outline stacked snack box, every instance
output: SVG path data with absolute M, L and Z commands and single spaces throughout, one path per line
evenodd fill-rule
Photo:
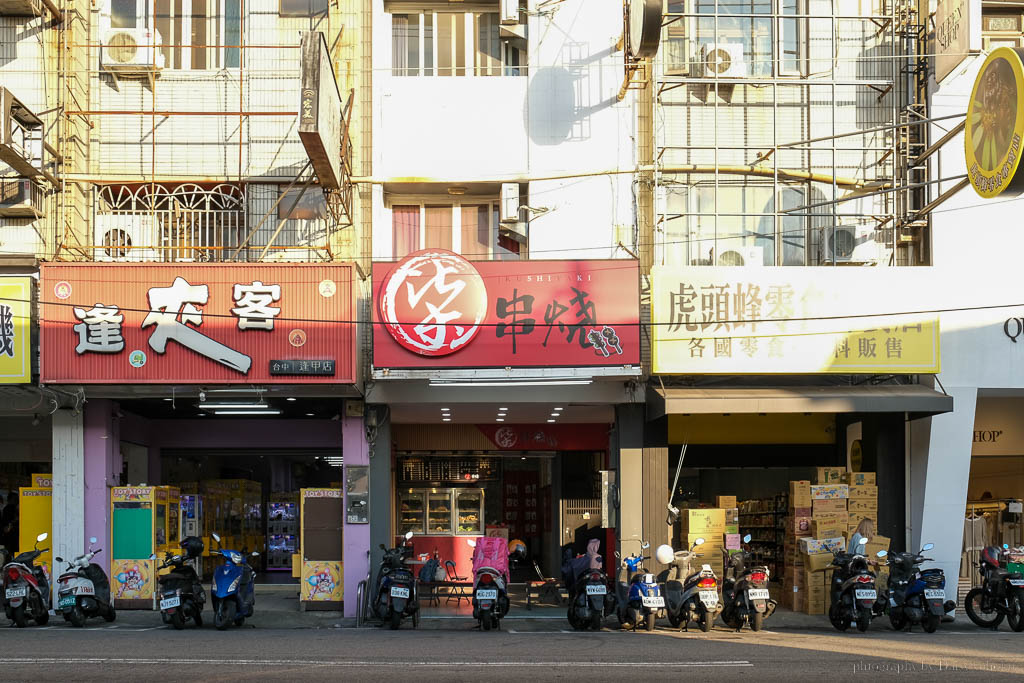
M 705 543 L 694 551 L 702 556 L 697 559 L 698 564 L 709 564 L 720 579 L 723 575 L 724 564 L 723 557 L 726 511 L 720 508 L 695 508 L 681 510 L 681 527 L 682 539 L 687 549 L 691 547 L 696 539 L 703 538 Z
M 849 487 L 849 497 L 848 506 L 849 518 L 848 527 L 849 535 L 853 534 L 861 520 L 865 518 L 873 520 L 877 528 L 878 518 L 878 492 L 875 473 L 859 472 L 857 473 L 847 473 L 846 477 Z
M 843 548 L 845 540 L 841 535 L 827 538 L 801 538 L 800 549 L 804 557 L 804 588 L 805 596 L 802 607 L 804 612 L 808 614 L 825 614 L 827 609 L 828 582 L 835 550 Z
M 811 512 L 810 481 L 806 480 L 790 481 L 789 492 L 789 505 L 785 525 L 783 549 L 783 584 L 782 605 L 795 611 L 803 609 L 805 605 L 806 589 L 803 555 L 799 552 L 798 539 L 810 536 Z

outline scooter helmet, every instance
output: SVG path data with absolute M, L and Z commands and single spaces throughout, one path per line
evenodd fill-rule
M 674 558 L 674 552 L 671 546 L 666 544 L 663 544 L 658 547 L 655 554 L 656 558 L 659 563 L 668 565 L 672 563 Z
M 186 559 L 192 559 L 202 555 L 204 548 L 204 544 L 200 538 L 193 536 L 189 536 L 182 540 L 180 544 L 181 548 L 185 551 L 185 555 Z
M 525 542 L 519 539 L 513 539 L 508 544 L 508 551 L 510 557 L 521 560 L 526 558 L 527 550 Z
M 1000 567 L 1000 562 L 1001 550 L 995 546 L 988 546 L 983 549 L 981 553 L 981 561 L 994 567 Z

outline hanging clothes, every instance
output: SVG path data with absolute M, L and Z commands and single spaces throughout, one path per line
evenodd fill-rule
M 980 551 L 989 544 L 989 539 L 987 521 L 983 516 L 972 515 L 965 518 L 960 573 L 960 577 L 972 577 L 972 573 L 980 558 Z

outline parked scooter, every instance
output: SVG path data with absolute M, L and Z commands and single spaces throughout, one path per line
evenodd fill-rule
M 856 552 L 851 554 L 840 549 L 834 552 L 833 565 L 838 568 L 834 570 L 830 591 L 831 602 L 829 612 L 830 623 L 839 631 L 846 631 L 855 621 L 858 631 L 866 632 L 870 624 L 878 596 L 875 584 L 875 574 L 870 570 L 867 557 L 863 554 L 867 539 L 861 538 Z M 877 554 L 877 558 L 886 558 L 887 552 L 881 549 Z
M 500 619 L 508 613 L 510 603 L 507 594 L 507 583 L 509 582 L 507 541 L 499 537 L 483 537 L 478 540 L 467 539 L 467 543 L 474 548 L 473 563 L 474 581 L 473 596 L 471 600 L 473 615 L 484 631 L 500 628 Z
M 570 624 L 575 630 L 601 630 L 604 617 L 614 611 L 616 604 L 616 596 L 609 591 L 609 578 L 603 568 L 603 561 L 599 554 L 600 541 L 592 538 L 588 543 L 586 554 L 576 558 L 571 558 L 571 551 L 567 549 L 563 564 L 563 578 L 568 594 L 568 606 L 567 617 Z
M 742 629 L 745 622 L 755 632 L 761 630 L 764 618 L 771 616 L 778 604 L 770 598 L 768 589 L 769 571 L 766 566 L 750 566 L 751 555 L 749 551 L 742 549 L 731 554 L 725 550 L 726 573 L 722 585 L 722 619 L 728 625 L 738 630 Z M 752 538 L 748 533 L 743 539 L 743 544 L 748 544 Z M 731 567 L 732 575 L 727 576 Z
M 622 627 L 635 629 L 642 623 L 647 631 L 654 631 L 659 613 L 665 608 L 665 600 L 655 576 L 647 572 L 642 561 L 652 559 L 648 556 L 639 556 L 631 555 L 623 560 L 619 568 L 619 573 L 616 585 L 616 607 L 618 620 Z M 648 549 L 650 544 L 644 541 L 641 545 L 642 550 Z
M 899 552 L 888 555 L 888 562 L 890 573 L 888 588 L 884 597 L 888 598 L 888 607 L 890 622 L 894 630 L 901 630 L 919 623 L 928 634 L 935 632 L 944 614 L 955 609 L 955 602 L 945 600 L 945 578 L 942 568 L 919 569 L 921 564 L 932 559 L 923 557 L 922 553 L 932 549 L 935 545 L 928 543 L 922 547 L 921 553 Z
M 111 599 L 109 579 L 100 565 L 90 561 L 102 550 L 91 547 L 98 540 L 91 536 L 89 551 L 67 562 L 67 568 L 58 580 L 58 603 L 55 611 L 76 627 L 83 627 L 87 618 L 101 616 L 108 622 L 112 622 L 117 618 Z M 65 562 L 59 555 L 54 561 Z
M 182 540 L 180 545 L 186 554 L 166 555 L 163 563 L 157 567 L 158 571 L 170 567 L 172 571 L 163 575 L 158 575 L 160 606 L 163 623 L 170 624 L 177 630 L 183 630 L 186 620 L 192 619 L 197 627 L 201 627 L 203 623 L 202 613 L 206 600 L 206 592 L 192 563 L 197 558 L 201 557 L 205 545 L 198 537 L 190 536 Z
M 253 616 L 255 599 L 254 590 L 254 570 L 247 562 L 243 552 L 227 549 L 216 550 L 225 560 L 224 564 L 215 569 L 211 588 L 215 627 L 219 630 L 224 630 L 233 623 L 238 626 L 242 626 L 246 618 Z M 219 545 L 221 537 L 214 533 L 212 537 Z M 251 557 L 257 557 L 260 553 L 252 552 Z
M 44 568 L 32 563 L 49 548 L 38 549 L 38 545 L 49 537 L 45 531 L 37 536 L 34 550 L 20 553 L 3 567 L 3 579 L 6 615 L 19 628 L 25 627 L 30 619 L 42 627 L 48 623 L 51 598 L 49 579 Z
M 718 594 L 718 582 L 713 570 L 709 564 L 702 564 L 698 570 L 693 569 L 693 560 L 704 555 L 694 551 L 705 543 L 704 538 L 697 538 L 689 550 L 673 551 L 671 546 L 665 545 L 658 548 L 658 561 L 670 566 L 666 578 L 667 613 L 670 623 L 675 627 L 687 630 L 691 621 L 696 622 L 704 633 L 710 631 L 716 616 L 724 609 Z
M 1017 572 L 1010 573 L 1005 567 L 1008 554 L 1012 551 L 1005 543 L 1002 550 L 994 546 L 987 547 L 982 550 L 979 565 L 979 571 L 982 577 L 982 585 L 969 591 L 965 597 L 964 604 L 968 617 L 978 626 L 995 630 L 1005 618 L 1013 631 L 1018 632 L 1024 631 L 1024 575 Z M 1017 549 L 1013 553 L 1024 554 L 1023 550 Z
M 405 563 L 412 554 L 412 547 L 410 541 L 413 535 L 411 531 L 406 533 L 403 545 L 388 550 L 382 543 L 379 547 L 385 551 L 378 574 L 376 596 L 374 603 L 374 610 L 377 616 L 394 630 L 399 628 L 404 617 L 408 616 L 412 617 L 413 627 L 417 628 L 420 620 L 417 586 L 413 574 Z

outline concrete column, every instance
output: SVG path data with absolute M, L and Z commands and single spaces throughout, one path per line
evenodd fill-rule
M 344 612 L 346 617 L 355 617 L 357 608 L 356 597 L 358 583 L 366 577 L 369 566 L 367 552 L 370 548 L 370 524 L 350 524 L 346 516 L 344 526 L 343 540 L 344 546 Z M 345 474 L 344 481 L 347 482 L 348 468 L 352 466 L 369 466 L 370 460 L 363 418 L 353 418 L 345 417 L 343 421 L 343 453 Z M 345 507 L 346 513 L 348 508 L 348 499 L 346 490 Z M 369 504 L 372 510 L 373 496 L 371 492 Z
M 863 471 L 877 473 L 878 498 L 878 517 L 875 521 L 877 533 L 892 538 L 891 551 L 903 551 L 905 546 L 906 508 L 903 500 L 906 489 L 905 415 L 900 413 L 886 413 L 866 417 L 862 422 Z
M 960 566 L 963 532 L 971 459 L 972 442 L 978 390 L 972 387 L 960 388 L 947 388 L 946 392 L 954 398 L 954 412 L 916 421 L 921 424 L 911 426 L 908 448 L 910 453 L 911 549 L 917 550 L 925 543 L 935 543 L 935 548 L 927 553 L 946 574 L 946 600 L 956 600 Z
M 87 537 L 85 529 L 85 467 L 83 416 L 68 409 L 59 409 L 52 415 L 52 539 L 48 544 L 52 549 L 52 555 L 67 558 L 74 557 L 85 551 L 84 544 Z M 57 567 L 53 574 L 57 574 L 63 567 Z M 108 546 L 99 546 L 106 551 Z
M 643 537 L 644 503 L 643 457 L 644 435 L 644 404 L 626 404 L 616 406 L 616 420 L 611 457 L 611 462 L 617 466 L 617 482 L 619 489 L 619 509 L 617 530 L 618 549 L 623 557 L 633 554 L 640 554 Z
M 93 400 L 87 403 L 84 410 L 84 468 L 85 536 L 95 536 L 98 540 L 98 546 L 107 553 L 111 551 L 110 538 L 110 487 L 116 485 L 121 471 L 121 462 L 118 421 L 115 417 L 116 404 L 109 400 Z
M 382 557 L 379 545 L 384 544 L 389 548 L 394 542 L 392 535 L 393 494 L 392 489 L 392 448 L 391 427 L 388 408 L 384 405 L 366 406 L 366 420 L 376 420 L 376 426 L 370 427 L 368 433 L 375 436 L 368 448 L 370 472 L 370 543 L 369 548 L 371 552 L 370 565 L 373 571 L 372 581 L 376 580 L 376 571 Z M 372 592 L 373 587 L 372 582 L 369 588 Z

